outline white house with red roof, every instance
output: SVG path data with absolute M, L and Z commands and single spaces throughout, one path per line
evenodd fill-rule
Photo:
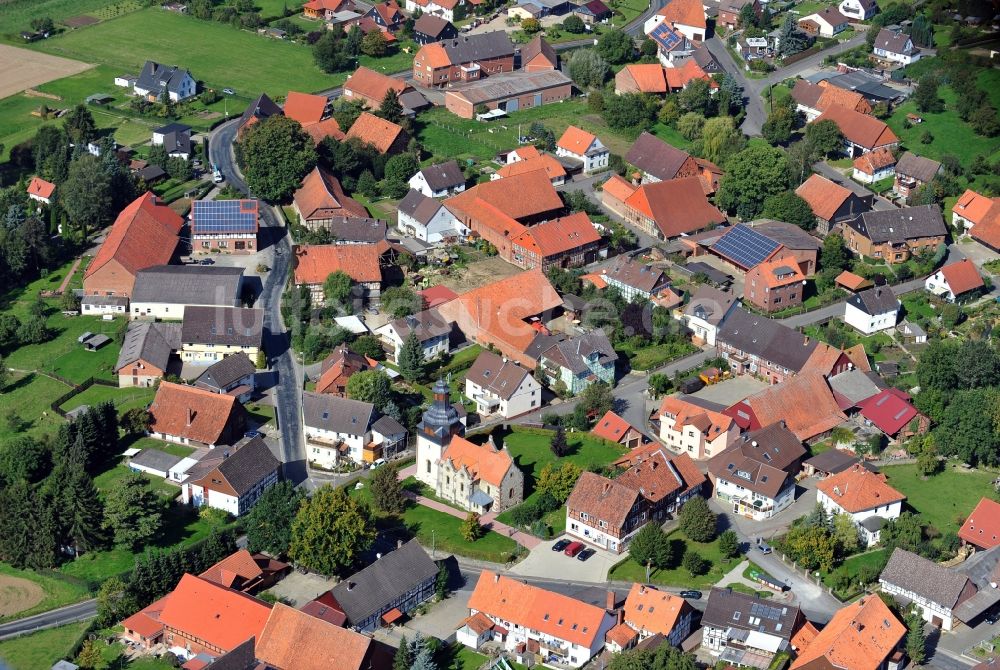
M 889 485 L 885 474 L 872 472 L 860 464 L 856 464 L 846 470 L 829 476 L 817 483 L 817 501 L 828 514 L 846 514 L 858 529 L 867 546 L 871 546 L 878 543 L 881 529 L 887 521 L 898 518 L 902 510 L 902 503 L 907 497 Z
M 668 24 L 675 32 L 679 33 L 692 42 L 702 42 L 706 38 L 707 26 L 705 7 L 700 0 L 671 0 L 664 7 L 644 23 L 644 32 L 647 36 L 663 23 Z
M 584 172 L 589 173 L 598 171 L 607 168 L 610 155 L 610 150 L 594 135 L 581 129 L 570 125 L 556 143 L 556 156 L 569 158 L 582 163 Z
M 1000 502 L 983 497 L 962 525 L 957 535 L 965 544 L 970 544 L 981 550 L 988 550 L 1000 545 Z
M 610 410 L 598 421 L 590 432 L 595 435 L 604 439 L 632 449 L 640 446 L 647 441 L 646 437 L 642 432 L 616 413 Z
M 984 287 L 984 282 L 978 270 L 972 261 L 967 258 L 944 266 L 925 280 L 925 289 L 948 302 L 954 303 L 971 292 Z
M 27 188 L 28 198 L 47 205 L 51 204 L 51 200 L 55 190 L 56 185 L 39 177 L 33 176 Z

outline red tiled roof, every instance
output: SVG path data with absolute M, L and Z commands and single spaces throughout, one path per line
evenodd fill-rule
M 999 199 L 984 196 L 970 189 L 968 189 L 960 196 L 953 207 L 952 211 L 962 217 L 975 224 L 979 224 L 986 219 L 991 210 L 996 204 Z
M 481 480 L 495 487 L 501 487 L 504 478 L 514 464 L 511 454 L 503 449 L 499 449 L 490 441 L 483 445 L 477 445 L 460 436 L 453 436 L 448 446 L 441 456 L 441 461 L 451 461 L 452 467 L 456 470 L 467 469 L 473 480 Z
M 687 26 L 705 28 L 707 25 L 704 7 L 701 0 L 670 0 L 667 5 L 658 11 L 657 14 L 665 17 L 666 21 L 672 24 L 679 24 Z
M 160 615 L 169 597 L 169 595 L 157 600 L 140 611 L 127 618 L 122 622 L 122 626 L 128 630 L 133 631 L 144 638 L 150 639 L 154 637 L 163 630 L 163 625 L 160 621 Z
M 277 602 L 258 637 L 255 650 L 257 659 L 268 666 L 285 670 L 328 670 L 334 666 L 338 670 L 360 670 L 371 667 L 368 662 L 373 641 L 366 635 L 334 625 L 324 620 Z
M 231 650 L 251 637 L 259 638 L 271 613 L 271 607 L 258 599 L 217 585 L 193 575 L 185 574 L 176 587 L 166 598 L 166 602 L 159 618 L 164 625 L 181 631 L 193 638 L 203 640 L 211 645 L 227 651 Z
M 566 170 L 556 158 L 548 154 L 543 154 L 536 157 L 524 159 L 505 165 L 497 170 L 497 174 L 502 178 L 506 178 L 542 169 L 550 180 L 554 179 L 565 178 L 566 174 Z
M 791 379 L 770 387 L 747 398 L 744 402 L 751 408 L 761 428 L 783 420 L 790 431 L 800 440 L 805 441 L 830 430 L 847 419 L 839 407 L 823 374 L 819 372 L 803 372 Z M 733 416 L 732 407 L 725 413 Z
M 867 175 L 873 175 L 877 172 L 889 166 L 895 165 L 896 160 L 891 151 L 885 147 L 880 147 L 873 151 L 866 153 L 854 160 L 853 167 Z
M 889 388 L 859 403 L 862 415 L 887 435 L 892 436 L 896 434 L 919 414 L 910 401 L 909 395 L 897 389 Z
M 418 294 L 422 297 L 425 309 L 430 309 L 458 297 L 458 294 L 446 286 L 442 285 L 436 285 L 419 291 Z
M 696 79 L 701 79 L 709 82 L 709 87 L 713 89 L 719 88 L 719 86 L 702 68 L 694 59 L 690 59 L 681 66 L 677 68 L 665 68 L 664 73 L 668 87 L 672 91 L 684 88 L 692 81 Z
M 572 251 L 585 245 L 599 242 L 601 237 L 585 212 L 578 212 L 569 216 L 552 220 L 530 227 L 512 240 L 513 244 L 518 245 L 537 254 L 543 259 Z
M 668 637 L 673 632 L 680 618 L 693 609 L 683 598 L 650 586 L 634 583 L 623 606 L 624 621 L 634 628 L 644 632 L 644 637 L 657 633 Z
M 362 205 L 345 194 L 338 179 L 323 169 L 317 166 L 303 179 L 302 186 L 293 194 L 293 200 L 301 215 L 307 220 L 315 219 L 320 220 L 328 219 L 337 216 L 351 216 L 367 218 L 369 213 Z
M 332 117 L 304 127 L 304 131 L 310 136 L 317 145 L 327 137 L 332 137 L 338 141 L 344 140 L 346 136 L 336 119 Z
M 647 64 L 629 64 L 624 67 L 622 71 L 626 73 L 633 81 L 640 92 L 653 94 L 666 93 L 668 89 L 666 75 L 663 66 L 658 63 L 649 63 Z
M 545 172 L 538 170 L 534 171 L 480 184 L 446 200 L 444 204 L 451 212 L 461 212 L 478 199 L 490 204 L 511 218 L 521 220 L 564 209 L 564 204 Z
M 652 219 L 665 237 L 670 238 L 697 231 L 712 225 L 724 223 L 727 219 L 719 210 L 708 202 L 704 190 L 702 180 L 698 177 L 686 177 L 642 185 L 627 199 L 626 204 Z
M 885 123 L 873 117 L 839 105 L 830 105 L 814 122 L 829 120 L 833 121 L 840 129 L 845 138 L 857 145 L 869 149 L 898 143 L 899 139 Z
M 245 582 L 263 577 L 263 571 L 251 553 L 245 549 L 240 549 L 202 572 L 199 577 L 228 588 L 233 588 L 233 584 L 239 579 Z
M 957 296 L 972 290 L 980 288 L 984 286 L 984 282 L 973 262 L 967 258 L 963 260 L 943 266 L 939 270 L 954 295 Z
M 818 174 L 812 174 L 807 180 L 796 189 L 795 193 L 807 202 L 815 215 L 827 221 L 831 220 L 837 211 L 851 195 L 851 191 L 844 187 Z
M 602 187 L 603 191 L 615 198 L 623 202 L 636 191 L 636 187 L 619 175 L 614 175 L 604 183 Z
M 628 625 L 624 623 L 619 623 L 607 632 L 605 637 L 606 641 L 616 644 L 620 647 L 624 648 L 628 648 L 631 644 L 638 636 L 638 632 Z
M 55 189 L 55 184 L 34 176 L 31 180 L 26 191 L 29 195 L 33 195 L 47 199 L 51 198 Z
M 381 281 L 381 256 L 390 248 L 385 241 L 372 244 L 330 245 L 304 245 L 295 247 L 294 278 L 295 284 L 322 284 L 331 273 L 341 271 L 349 275 L 357 283 L 372 283 Z
M 858 291 L 872 285 L 872 281 L 846 270 L 838 275 L 835 279 L 835 283 L 852 291 Z
M 133 274 L 144 268 L 168 263 L 178 243 L 178 235 L 184 223 L 183 219 L 165 204 L 161 204 L 150 191 L 140 196 L 121 211 L 102 245 L 85 272 L 85 279 L 96 272 L 111 260 L 116 260 L 129 272 Z
M 381 101 L 389 90 L 394 90 L 397 94 L 401 94 L 409 86 L 403 81 L 361 66 L 348 78 L 343 87 L 345 91 L 351 91 L 361 96 L 374 100 Z M 375 5 L 380 8 L 383 5 Z
M 782 259 L 765 261 L 752 268 L 748 274 L 752 277 L 759 277 L 766 288 L 777 288 L 805 281 L 805 276 L 801 271 L 797 263 Z
M 381 153 L 386 153 L 403 131 L 401 126 L 376 116 L 368 112 L 363 112 L 354 123 L 346 135 L 347 139 L 356 138 L 367 144 L 374 146 Z
M 193 386 L 162 381 L 149 408 L 151 420 L 150 431 L 167 435 L 178 436 L 206 444 L 216 444 L 225 431 L 237 401 L 234 396 L 216 393 Z
M 328 101 L 326 96 L 307 94 L 289 90 L 283 110 L 286 117 L 296 120 L 304 127 L 318 122 L 322 120 Z
M 860 464 L 855 464 L 846 470 L 829 476 L 817 483 L 817 489 L 825 494 L 846 512 L 854 514 L 906 500 L 906 496 L 889 485 L 885 474 L 872 472 Z
M 877 670 L 896 649 L 906 633 L 906 629 L 877 595 L 868 595 L 853 603 L 846 605 L 836 612 L 831 620 L 805 648 L 799 650 L 798 656 L 792 665 L 791 670 L 810 668 L 841 668 L 853 670 Z
M 586 153 L 591 146 L 597 139 L 595 135 L 574 126 L 569 125 L 557 142 L 558 147 L 575 154 L 582 155 Z
M 982 498 L 962 526 L 958 534 L 959 538 L 982 549 L 990 549 L 1000 545 L 1000 503 L 987 498 Z
M 615 443 L 619 443 L 628 434 L 630 430 L 636 430 L 630 423 L 614 412 L 609 410 L 602 418 L 597 421 L 594 427 L 590 432 L 597 436 Z

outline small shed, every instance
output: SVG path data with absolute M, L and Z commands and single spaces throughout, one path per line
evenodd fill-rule
M 835 279 L 835 285 L 850 292 L 857 292 L 874 286 L 873 280 L 867 279 L 849 271 L 845 270 L 838 275 Z
M 167 478 L 172 468 L 173 468 L 184 459 L 156 449 L 144 449 L 129 459 L 128 467 L 133 470 L 157 476 L 163 478 Z
M 86 100 L 87 104 L 94 105 L 103 105 L 112 102 L 114 98 L 110 94 L 102 93 L 96 93 L 87 97 Z
M 82 343 L 87 351 L 96 351 L 98 350 L 112 341 L 109 336 L 102 334 L 96 334 Z

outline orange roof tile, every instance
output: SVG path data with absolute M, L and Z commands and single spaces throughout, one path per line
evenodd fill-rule
M 607 284 L 602 275 L 595 273 L 589 273 L 580 276 L 581 280 L 589 282 L 598 289 L 603 289 L 607 287 Z
M 624 622 L 616 625 L 606 633 L 605 641 L 616 644 L 622 648 L 628 648 L 638 636 L 638 632 Z
M 538 158 L 542 155 L 538 148 L 533 145 L 526 145 L 514 149 L 508 152 L 508 155 L 514 155 L 522 161 L 526 161 L 534 158 Z
M 972 261 L 967 258 L 941 267 L 939 271 L 943 276 L 952 292 L 956 296 L 984 286 L 984 282 L 978 270 Z
M 854 160 L 853 167 L 867 175 L 873 175 L 877 172 L 889 166 L 895 165 L 896 160 L 891 151 L 885 147 L 880 147 L 873 151 L 866 153 Z
M 658 633 L 668 637 L 676 626 L 682 615 L 691 611 L 691 606 L 682 598 L 650 586 L 634 583 L 623 606 L 625 623 L 644 633 L 644 637 Z
M 228 588 L 232 588 L 237 578 L 245 582 L 263 577 L 263 571 L 250 552 L 245 549 L 240 549 L 210 567 L 201 573 L 199 577 Z
M 978 224 L 985 220 L 992 209 L 1000 199 L 984 196 L 970 189 L 968 189 L 960 196 L 953 207 L 952 212 L 975 224 Z
M 655 503 L 671 496 L 686 493 L 701 486 L 707 480 L 687 453 L 673 454 L 660 445 L 653 443 L 654 448 L 636 454 L 640 448 L 633 449 L 630 453 L 619 459 L 616 463 L 629 462 L 628 469 L 616 478 L 616 483 L 638 492 L 645 498 Z
M 574 126 L 569 125 L 557 142 L 558 147 L 575 154 L 582 155 L 587 152 L 597 139 L 595 135 Z
M 401 94 L 409 86 L 403 81 L 386 75 L 365 67 L 361 66 L 348 78 L 343 87 L 345 90 L 372 100 L 381 101 L 390 90 L 394 90 L 397 94 Z
M 547 153 L 534 158 L 524 159 L 505 165 L 496 171 L 500 178 L 505 178 L 527 173 L 538 170 L 544 170 L 548 178 L 552 180 L 566 177 L 566 173 L 565 169 L 557 159 Z
M 346 136 L 336 119 L 332 117 L 304 127 L 304 131 L 310 136 L 317 145 L 327 137 L 332 137 L 338 141 L 344 140 Z
M 677 24 L 694 27 L 706 28 L 707 26 L 704 7 L 701 0 L 670 0 L 667 5 L 658 11 L 657 14 L 665 17 L 666 21 L 672 24 Z
M 306 220 L 322 220 L 340 216 L 368 218 L 368 213 L 364 206 L 346 195 L 338 179 L 317 165 L 303 180 L 302 185 L 293 195 L 293 200 L 298 210 Z
M 33 176 L 28 186 L 27 191 L 28 195 L 33 195 L 47 199 L 51 198 L 55 189 L 55 184 L 42 179 L 39 177 Z
M 479 199 L 495 207 L 510 217 L 517 220 L 530 218 L 562 210 L 565 205 L 545 172 L 537 170 L 480 184 L 446 200 L 444 204 L 451 211 L 458 213 L 464 211 L 470 204 Z
M 905 500 L 906 496 L 890 486 L 884 473 L 874 473 L 858 463 L 846 470 L 827 477 L 817 483 L 817 489 L 822 492 L 848 513 L 858 513 Z
M 441 461 L 451 461 L 452 466 L 457 470 L 467 468 L 474 479 L 478 479 L 497 487 L 501 486 L 504 478 L 514 463 L 510 454 L 504 449 L 498 449 L 491 441 L 484 445 L 477 445 L 459 436 L 454 436 L 441 457 Z
M 882 667 L 886 659 L 894 652 L 906 633 L 906 628 L 877 595 L 867 595 L 839 610 L 808 646 L 800 650 L 798 656 L 792 665 L 791 670 L 809 667 L 817 659 L 825 659 L 827 664 L 818 667 L 831 667 L 855 670 L 875 670 Z
M 231 416 L 238 403 L 236 398 L 227 394 L 220 394 L 193 386 L 162 381 L 149 408 L 151 418 L 150 431 L 167 435 L 178 436 L 206 444 L 217 444 L 227 428 Z M 242 411 L 241 404 L 238 411 Z
M 435 69 L 447 67 L 451 66 L 451 60 L 442 44 L 438 43 L 433 43 L 422 46 L 414 58 L 415 63 L 419 63 L 423 66 Z
M 390 248 L 385 241 L 372 244 L 328 245 L 305 245 L 294 247 L 294 282 L 301 285 L 322 284 L 330 274 L 339 271 L 345 272 L 357 283 L 372 283 L 381 281 L 381 256 Z
M 165 204 L 160 203 L 153 193 L 148 192 L 140 196 L 121 211 L 102 245 L 85 271 L 85 279 L 114 259 L 129 272 L 133 274 L 144 268 L 168 263 L 178 243 L 178 235 L 185 221 Z
M 812 174 L 807 180 L 796 189 L 795 193 L 807 202 L 815 215 L 825 220 L 831 220 L 837 211 L 852 194 L 848 189 L 818 174 Z
M 721 413 L 706 409 L 675 396 L 667 396 L 661 401 L 658 416 L 673 419 L 674 423 L 671 429 L 678 432 L 689 426 L 695 427 L 709 440 L 714 440 L 720 435 L 727 432 L 732 428 L 734 421 L 731 417 Z
M 509 216 L 503 211 L 489 202 L 480 198 L 476 198 L 464 206 L 464 213 L 470 217 L 472 229 L 480 235 L 484 232 L 483 228 L 493 230 L 498 236 L 508 239 L 512 239 L 523 234 L 527 229 L 524 225 Z
M 489 630 L 493 629 L 495 625 L 487 616 L 480 612 L 478 612 L 463 620 L 460 626 L 467 626 L 479 636 Z
M 986 498 L 982 498 L 962 526 L 958 534 L 959 538 L 980 548 L 989 549 L 1000 545 L 1000 502 Z
M 805 441 L 830 430 L 846 420 L 846 416 L 842 413 L 824 376 L 818 372 L 803 372 L 791 379 L 770 387 L 748 397 L 745 401 L 753 411 L 761 427 L 765 427 L 784 420 L 788 429 L 800 440 Z
M 631 430 L 637 430 L 627 421 L 614 412 L 609 410 L 602 418 L 597 421 L 594 427 L 590 432 L 597 436 L 615 443 L 620 443 L 621 440 L 626 437 Z
M 870 106 L 865 97 L 860 93 L 831 85 L 827 82 L 823 81 L 818 85 L 823 89 L 817 101 L 817 109 L 824 111 L 834 105 L 839 105 L 844 107 L 861 113 L 865 113 L 870 110 Z
M 873 285 L 871 280 L 865 278 L 846 270 L 838 275 L 835 279 L 835 283 L 852 291 L 858 291 Z
M 614 175 L 604 183 L 602 187 L 603 191 L 615 198 L 623 202 L 636 191 L 636 187 L 619 175 Z
M 262 601 L 239 592 L 225 588 L 190 574 L 185 574 L 168 597 L 159 618 L 164 625 L 184 632 L 193 638 L 203 640 L 211 645 L 227 651 L 231 650 L 251 637 L 259 638 L 271 612 L 271 607 Z
M 276 603 L 259 635 L 256 645 L 256 658 L 261 662 L 281 670 L 327 670 L 334 666 L 339 670 L 361 670 L 369 667 L 367 662 L 373 642 L 369 637 L 349 629 L 343 628 L 280 603 Z
M 808 646 L 815 638 L 818 634 L 818 629 L 810 621 L 806 620 L 795 632 L 789 642 L 795 651 L 800 651 Z
M 813 350 L 799 372 L 814 371 L 826 376 L 832 375 L 835 366 L 842 356 L 846 355 L 856 368 L 863 371 L 872 371 L 863 344 L 856 345 L 844 351 L 821 342 L 817 342 L 817 346 Z
M 846 139 L 866 149 L 873 149 L 879 147 L 898 143 L 899 139 L 885 123 L 873 117 L 843 106 L 834 104 L 827 108 L 814 122 L 829 120 L 833 121 L 840 129 Z
M 157 600 L 140 611 L 127 618 L 122 622 L 122 626 L 128 630 L 133 631 L 142 637 L 147 638 L 152 638 L 158 634 L 163 629 L 163 625 L 160 621 L 160 615 L 170 595 L 167 595 Z
M 304 127 L 322 121 L 328 101 L 326 96 L 307 94 L 289 90 L 283 110 L 286 117 L 296 120 Z
M 748 273 L 760 278 L 765 286 L 772 289 L 786 286 L 805 281 L 805 276 L 801 271 L 797 263 L 782 259 L 763 261 Z
M 626 65 L 623 69 L 631 78 L 640 92 L 653 94 L 664 93 L 668 91 L 666 77 L 663 66 L 658 63 L 651 63 L 647 64 L 632 64 Z
M 684 88 L 692 81 L 696 79 L 701 79 L 709 82 L 709 87 L 713 89 L 719 88 L 719 86 L 701 67 L 694 59 L 690 59 L 678 68 L 666 68 L 664 73 L 668 87 L 671 91 Z
M 469 608 L 486 614 L 492 617 L 517 624 L 583 647 L 592 648 L 608 615 L 602 608 L 501 575 L 489 570 L 483 570 L 468 603 Z
M 544 222 L 526 229 L 523 233 L 513 238 L 512 243 L 535 253 L 544 258 L 558 255 L 586 245 L 599 242 L 601 237 L 585 212 L 578 212 L 569 216 Z
M 724 223 L 727 219 L 718 209 L 708 202 L 700 177 L 686 177 L 642 185 L 627 199 L 626 204 L 653 220 L 664 236 L 668 239 L 703 229 L 712 225 Z
M 346 135 L 347 139 L 356 138 L 367 144 L 374 146 L 381 153 L 386 153 L 392 146 L 400 135 L 404 132 L 401 126 L 376 116 L 368 112 L 363 112 L 354 123 Z

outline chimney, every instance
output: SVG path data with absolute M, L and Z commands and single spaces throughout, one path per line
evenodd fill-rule
M 620 625 L 623 623 L 624 619 L 624 610 L 623 609 L 617 611 L 617 624 Z
M 805 336 L 804 337 L 804 346 L 809 344 L 810 340 L 809 336 L 807 335 Z
M 606 494 L 608 493 L 611 487 L 611 485 L 610 481 L 605 481 L 603 484 L 603 493 Z
M 193 409 L 189 407 L 187 411 L 187 421 L 186 425 L 190 426 L 192 425 L 195 413 Z
M 347 585 L 347 589 L 348 591 L 352 591 L 355 586 L 355 583 L 352 581 L 348 581 Z
M 609 611 L 614 611 L 616 604 L 617 600 L 616 595 L 614 591 L 609 589 L 606 595 L 606 609 Z
M 498 573 L 494 573 L 494 583 L 498 583 L 499 579 L 499 573 L 497 572 Z

